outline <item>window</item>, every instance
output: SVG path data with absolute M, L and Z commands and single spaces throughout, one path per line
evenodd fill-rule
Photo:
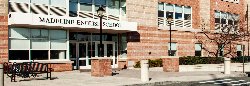
M 121 43 L 120 52 L 121 58 L 127 58 L 127 36 L 126 38 L 127 35 L 126 34 L 122 34 L 121 37 Z
M 67 7 L 66 2 L 66 0 L 50 0 L 51 5 L 56 7 L 60 7 L 67 8 L 66 5 Z M 71 1 L 72 0 L 70 0 L 70 1 Z M 75 0 L 73 0 L 73 1 L 74 1 Z
M 31 3 L 42 5 L 42 4 L 45 5 L 49 5 L 49 2 L 51 1 L 47 0 L 31 0 Z
M 166 11 L 166 19 L 168 16 L 172 16 L 173 18 L 174 9 L 173 5 L 169 4 L 167 4 L 165 5 Z
M 80 0 L 80 10 L 83 11 L 87 11 L 92 12 L 92 0 Z
M 195 45 L 195 56 L 202 56 L 202 44 L 198 43 L 196 44 Z
M 111 13 L 114 15 L 119 15 L 120 14 L 119 5 L 119 0 L 107 0 L 108 4 L 108 11 L 111 15 Z
M 175 19 L 182 19 L 183 15 L 182 17 L 182 10 L 183 12 L 182 7 L 183 6 L 175 6 Z
M 158 6 L 158 17 L 164 17 L 164 3 L 159 3 Z
M 30 3 L 30 0 L 9 0 L 10 2 L 14 2 L 23 3 Z
M 227 13 L 225 12 L 215 11 L 215 26 L 216 24 L 215 29 L 219 29 L 221 27 L 227 26 L 233 30 L 230 31 L 237 30 L 238 26 L 237 28 L 238 24 L 239 16 L 236 14 Z
M 31 50 L 31 54 L 30 52 L 31 56 L 31 60 L 48 60 L 48 54 L 49 54 L 48 50 Z
M 224 45 L 218 45 L 219 53 L 218 51 L 219 56 L 225 56 L 223 55 L 224 53 Z
M 77 16 L 78 6 L 78 0 L 70 0 L 69 3 L 69 16 L 72 17 L 76 17 Z
M 9 53 L 9 60 L 29 60 L 29 51 L 27 50 L 10 50 Z
M 170 56 L 176 56 L 177 48 L 177 47 L 176 43 L 171 43 L 171 45 L 170 47 L 170 43 L 168 43 L 168 47 L 169 45 L 168 50 L 169 53 L 167 54 Z M 170 48 L 171 47 L 171 50 Z
M 191 7 L 184 7 L 184 20 L 191 20 Z
M 121 0 L 121 15 L 126 15 L 126 0 Z
M 175 5 L 175 4 L 164 3 L 160 2 L 162 3 L 158 3 L 158 24 L 159 26 L 164 25 L 168 25 L 167 23 L 169 22 L 166 22 L 168 17 L 171 16 L 173 17 L 173 22 L 172 22 L 173 24 L 172 25 L 176 27 L 192 27 L 192 7 L 188 6 Z
M 10 28 L 9 31 L 10 33 L 9 38 L 10 42 L 9 49 L 10 54 L 9 57 L 10 60 L 49 60 L 49 58 L 52 59 L 66 59 L 65 56 L 67 48 L 67 34 L 65 30 L 56 30 L 38 29 L 18 28 Z
M 95 8 L 94 11 L 98 10 L 98 9 L 101 5 L 104 9 L 105 10 L 106 10 L 106 0 L 94 0 L 94 4 Z M 106 12 L 107 11 L 105 11 L 105 12 Z
M 51 50 L 50 53 L 51 58 L 49 59 L 66 59 L 66 50 Z
M 244 47 L 243 46 L 238 44 L 237 47 L 237 56 L 242 56 L 243 49 Z

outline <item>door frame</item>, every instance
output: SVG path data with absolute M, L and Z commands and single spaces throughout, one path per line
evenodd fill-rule
M 88 50 L 87 52 L 88 48 L 88 42 L 84 41 L 76 42 L 78 41 L 71 41 L 68 43 L 75 43 L 76 44 L 76 48 L 75 52 L 76 50 L 76 54 L 75 58 L 70 58 L 70 60 L 76 60 L 76 65 L 72 65 L 73 67 L 73 69 L 90 69 L 91 67 L 89 64 Z M 84 58 L 80 58 L 79 55 L 80 55 L 79 52 L 79 47 L 80 49 L 79 44 L 80 44 L 84 43 L 86 47 L 85 52 L 86 53 L 86 57 Z M 79 64 L 80 60 L 85 60 L 86 66 L 80 66 Z
M 115 53 L 116 53 L 115 48 L 116 48 L 115 43 L 114 41 L 102 41 L 102 43 L 104 45 L 104 57 L 107 57 L 107 44 L 112 44 L 113 45 L 113 56 L 109 58 L 112 58 L 112 63 L 113 63 L 113 65 L 111 65 L 112 66 L 112 68 L 115 68 L 118 67 L 118 60 L 117 60 L 117 62 L 115 62 L 116 61 L 115 59 L 117 58 L 118 59 L 118 56 L 116 58 Z M 97 51 L 97 52 L 95 52 L 95 57 L 98 57 L 98 44 L 100 44 L 100 41 L 93 41 L 95 43 L 95 51 Z M 116 63 L 116 64 L 115 64 Z

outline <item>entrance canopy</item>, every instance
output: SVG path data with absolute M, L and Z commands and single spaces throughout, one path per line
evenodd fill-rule
M 100 19 L 83 18 L 77 17 L 56 16 L 49 15 L 45 15 L 26 13 L 10 13 L 9 16 L 9 20 L 8 24 L 11 25 L 24 25 L 39 26 L 52 27 L 71 28 L 75 28 L 79 30 L 84 29 L 84 30 L 88 29 L 97 30 L 100 28 Z M 118 21 L 107 20 L 103 20 L 103 30 L 122 31 L 137 31 L 137 24 L 136 22 Z

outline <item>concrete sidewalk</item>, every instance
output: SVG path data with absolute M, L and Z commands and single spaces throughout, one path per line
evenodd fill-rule
M 6 76 L 5 77 L 5 86 L 101 86 L 110 86 L 125 85 L 142 84 L 144 83 L 140 81 L 140 69 L 126 69 L 128 70 L 113 71 L 114 75 L 113 76 L 101 77 L 91 77 L 91 76 L 90 72 L 81 72 L 77 71 L 61 72 L 53 72 L 52 74 L 53 80 L 44 80 L 45 75 L 42 76 L 37 78 L 25 79 L 19 77 L 17 80 L 19 82 L 10 82 L 10 78 Z M 245 75 L 239 72 L 234 72 L 233 71 L 231 75 L 225 75 L 219 72 L 181 72 L 173 73 L 158 71 L 149 71 L 150 81 L 146 83 L 162 82 L 171 81 L 197 81 L 214 79 L 218 78 L 231 77 L 240 77 Z

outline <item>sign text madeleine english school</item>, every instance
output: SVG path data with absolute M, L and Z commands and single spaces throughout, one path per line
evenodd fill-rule
M 60 24 L 67 25 L 71 25 L 73 24 L 85 26 L 85 25 L 88 26 L 99 26 L 99 21 L 88 20 L 84 20 L 83 18 L 83 20 L 73 19 L 67 19 L 63 18 L 65 19 L 59 18 L 49 18 L 39 17 L 40 21 L 40 22 L 45 23 Z M 120 28 L 121 27 L 121 23 L 115 22 L 107 22 L 103 21 L 103 27 L 104 27 Z

